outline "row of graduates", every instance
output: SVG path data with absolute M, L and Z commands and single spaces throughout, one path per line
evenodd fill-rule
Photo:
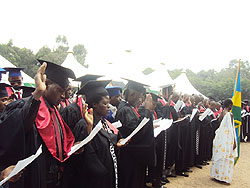
M 143 84 L 129 80 L 126 87 L 125 100 L 121 101 L 115 116 L 116 120 L 120 120 L 123 126 L 117 130 L 111 123 L 103 118 L 110 114 L 109 103 L 109 96 L 105 86 L 111 81 L 89 81 L 78 91 L 78 95 L 85 95 L 77 98 L 75 102 L 68 105 L 58 111 L 58 107 L 65 97 L 65 94 L 68 89 L 69 82 L 68 78 L 76 79 L 74 73 L 69 69 L 50 62 L 40 61 L 41 65 L 35 77 L 36 88 L 29 97 L 15 100 L 10 102 L 7 90 L 14 88 L 9 85 L 1 83 L 1 103 L 3 107 L 0 117 L 0 168 L 1 174 L 12 165 L 16 164 L 18 160 L 28 157 L 34 154 L 41 144 L 44 152 L 20 174 L 9 183 L 9 187 L 85 187 L 144 187 L 145 183 L 145 174 L 146 166 L 153 164 L 155 160 L 154 150 L 153 123 L 152 111 L 153 107 L 152 98 L 151 94 L 144 95 L 146 91 Z M 72 147 L 80 141 L 87 137 L 91 131 L 100 120 L 103 127 L 97 134 L 92 141 L 77 151 L 74 155 L 70 156 L 68 154 Z M 131 133 L 139 124 L 145 116 L 151 120 L 124 146 L 120 145 L 120 141 Z M 135 109 L 141 102 L 145 99 L 142 105 L 137 109 Z M 86 105 L 79 106 L 83 101 L 85 101 Z
M 76 78 L 71 70 L 46 61 L 40 68 L 35 78 L 36 82 L 36 88 L 30 97 L 15 101 L 7 105 L 1 115 L 0 122 L 1 135 L 0 170 L 2 171 L 18 161 L 35 153 L 39 146 L 43 145 L 43 154 L 25 170 L 20 180 L 10 184 L 10 187 L 112 187 L 145 187 L 145 182 L 151 182 L 153 187 L 159 187 L 167 182 L 167 175 L 174 176 L 172 170 L 175 165 L 175 175 L 189 176 L 184 172 L 188 172 L 190 167 L 196 166 L 202 169 L 201 165 L 206 165 L 212 155 L 212 142 L 215 130 L 220 126 L 218 117 L 221 110 L 220 104 L 213 101 L 205 100 L 200 96 L 191 96 L 185 95 L 181 98 L 175 92 L 168 100 L 153 94 L 146 94 L 145 85 L 128 79 L 122 101 L 120 96 L 121 88 L 116 87 L 104 88 L 111 81 L 95 81 L 99 76 L 90 75 L 84 76 L 75 80 L 82 81 L 81 88 L 77 93 L 77 98 L 70 99 L 70 90 L 68 78 Z M 71 147 L 88 136 L 91 131 L 100 120 L 103 127 L 90 143 L 86 145 L 72 156 L 68 156 Z M 159 118 L 174 119 L 172 126 L 155 138 L 153 132 L 153 120 Z M 144 117 L 150 118 L 149 122 L 124 146 L 120 145 L 121 140 L 129 135 L 139 124 Z M 209 107 L 213 112 L 212 116 L 207 116 L 202 122 L 197 117 L 203 112 Z M 111 123 L 119 119 L 123 126 L 117 130 Z M 190 116 L 194 108 L 198 108 L 200 113 L 197 113 L 190 123 Z M 12 87 L 4 85 L 6 89 Z
M 156 138 L 156 146 L 157 162 L 155 167 L 149 166 L 148 169 L 149 169 L 147 181 L 151 183 L 153 187 L 160 187 L 169 181 L 166 177 L 176 177 L 176 175 L 187 177 L 189 176 L 186 172 L 193 172 L 189 169 L 194 166 L 201 169 L 203 165 L 207 165 L 212 157 L 212 150 L 215 133 L 220 124 L 221 119 L 219 117 L 222 111 L 221 104 L 212 100 L 196 95 L 191 96 L 189 95 L 185 95 L 181 96 L 174 92 L 170 97 L 168 101 L 164 101 L 164 98 L 159 98 L 155 110 L 158 118 L 162 118 L 173 119 L 173 124 L 166 130 L 160 133 Z M 210 113 L 203 119 L 199 119 L 200 117 L 207 109 L 210 109 Z M 192 112 L 194 116 L 191 117 Z

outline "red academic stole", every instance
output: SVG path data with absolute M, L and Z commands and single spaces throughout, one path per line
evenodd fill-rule
M 140 117 L 140 115 L 134 107 L 132 107 L 132 108 L 138 117 Z
M 83 107 L 82 98 L 78 96 L 77 96 L 74 101 L 80 108 L 81 114 L 83 118 Z
M 164 99 L 158 99 L 159 103 L 160 101 L 162 105 L 165 106 L 167 104 L 162 100 Z
M 153 112 L 155 120 L 157 120 L 157 114 L 154 109 Z
M 9 97 L 13 94 L 14 94 L 13 90 L 9 87 L 6 87 L 6 90 L 8 94 L 8 98 Z
M 109 127 L 114 133 L 114 134 L 118 134 L 118 129 L 113 126 L 109 121 L 105 119 L 106 122 Z
M 219 114 L 220 113 L 216 111 L 214 112 L 215 118 L 217 118 Z
M 170 106 L 174 107 L 175 105 L 176 104 L 172 101 L 171 100 Z M 170 111 L 170 118 L 173 119 L 172 113 Z
M 52 156 L 61 162 L 63 162 L 69 157 L 68 154 L 70 151 L 74 143 L 74 137 L 70 129 L 61 117 L 57 110 L 53 107 L 52 106 L 51 113 L 49 110 L 42 96 L 40 99 L 41 103 L 36 117 L 35 122 L 37 129 L 44 142 Z M 56 115 L 61 126 L 63 137 L 63 149 L 61 145 L 60 147 L 61 142 L 59 139 L 61 140 L 61 136 L 57 136 L 57 139 L 55 135 L 59 135 L 59 128 L 57 122 L 56 117 Z M 59 153 L 59 159 L 57 156 L 56 139 L 57 141 Z M 55 128 L 55 132 L 52 122 L 53 121 Z M 65 158 L 62 157 L 64 156 Z
M 248 113 L 249 111 L 249 106 L 246 106 L 246 109 Z
M 200 107 L 200 112 L 205 112 L 205 107 L 204 109 L 201 105 Z

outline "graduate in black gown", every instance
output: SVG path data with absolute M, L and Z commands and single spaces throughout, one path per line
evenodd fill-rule
M 73 130 L 76 124 L 84 115 L 84 109 L 86 97 L 85 96 L 78 93 L 74 101 L 61 110 L 60 112 L 64 120 L 70 128 L 72 130 Z M 80 77 L 74 80 L 75 81 L 77 81 L 81 83 L 80 86 L 83 87 L 88 81 L 95 80 L 98 78 L 103 77 L 99 75 L 95 75 L 87 74 L 85 75 Z
M 18 121 L 15 126 L 22 127 L 23 125 L 25 132 L 25 136 L 23 139 L 25 143 L 25 158 L 35 153 L 41 144 L 42 146 L 43 152 L 37 159 L 26 168 L 24 175 L 23 187 L 49 188 L 50 187 L 62 187 L 62 179 L 63 163 L 69 156 L 67 155 L 74 143 L 74 137 L 71 131 L 65 123 L 56 109 L 56 107 L 60 102 L 69 83 L 68 78 L 74 78 L 74 74 L 71 70 L 50 62 L 43 63 L 44 61 L 40 60 L 41 64 L 43 64 L 38 71 L 35 77 L 36 89 L 30 97 L 16 101 L 7 106 L 5 111 L 10 111 L 10 116 L 12 112 L 17 112 L 16 117 Z M 18 142 L 19 137 L 13 140 L 13 142 Z M 11 119 L 12 118 L 5 118 L 4 121 Z M 20 185 L 16 187 L 21 187 Z
M 19 135 L 15 134 L 19 132 L 19 131 L 18 127 L 14 127 L 13 123 L 12 126 L 7 127 L 5 126 L 0 126 L 0 181 L 4 179 L 8 176 L 15 166 L 15 164 L 19 158 L 21 156 L 17 154 L 16 155 L 12 155 L 13 151 L 20 152 L 22 157 L 24 152 L 22 147 L 20 148 L 18 143 L 14 143 L 10 141 L 17 136 Z M 0 83 L 0 125 L 2 121 L 1 115 L 4 110 L 8 104 L 13 100 L 9 99 L 6 87 L 12 87 L 9 85 L 4 83 Z M 21 170 L 21 172 L 12 178 L 6 183 L 2 186 L 8 187 L 8 182 L 15 182 L 19 180 L 23 172 Z M 23 137 L 24 135 L 20 136 Z M 22 131 L 21 134 L 23 133 Z
M 179 95 L 177 93 L 173 93 L 170 97 L 169 102 L 169 104 L 165 106 L 164 106 L 163 110 L 163 114 L 162 118 L 171 119 L 173 119 L 173 121 L 179 120 L 178 119 L 180 116 L 179 112 L 176 111 L 175 108 L 174 109 L 176 103 L 179 99 Z
M 109 114 L 109 97 L 108 93 L 104 87 L 111 81 L 90 81 L 78 91 L 78 94 L 84 94 L 86 97 L 86 102 L 89 108 L 93 110 L 93 129 L 100 120 L 103 127 L 91 141 L 91 142 L 84 146 L 84 152 L 80 155 L 83 155 L 84 161 L 82 175 L 78 177 L 79 187 L 92 188 L 118 188 L 118 174 L 117 157 L 115 151 L 115 147 L 121 147 L 120 140 L 118 142 L 118 130 L 109 122 L 103 118 Z M 87 136 L 90 132 L 92 128 L 87 125 L 85 117 L 77 123 L 73 132 L 76 140 L 80 140 Z
M 164 186 L 161 186 L 167 182 L 164 182 L 163 184 L 162 180 L 164 160 L 164 155 L 165 143 L 165 131 L 162 131 L 155 139 L 156 158 L 156 164 L 152 165 L 154 166 L 149 166 L 148 169 L 149 179 L 151 180 L 153 188 L 160 188 Z M 157 120 L 158 119 L 158 115 L 159 113 L 162 114 L 162 110 L 161 112 L 158 107 L 159 112 L 158 114 L 155 110 L 157 107 L 159 96 L 153 93 L 149 93 L 152 97 L 153 106 L 153 110 L 151 111 L 153 119 L 153 120 Z M 154 128 L 158 127 L 157 126 L 154 125 Z M 169 182 L 167 179 L 165 180 L 168 182 Z M 137 109 L 140 110 L 140 109 L 141 108 Z
M 150 121 L 133 137 L 128 145 L 124 148 L 120 148 L 119 169 L 119 188 L 144 188 L 145 182 L 146 166 L 155 164 L 155 151 L 153 129 L 153 124 L 151 111 L 153 107 L 152 102 L 152 97 L 148 94 L 146 98 L 143 107 L 138 112 L 135 108 L 141 103 L 146 91 L 144 87 L 145 85 L 128 79 L 128 83 L 124 92 L 124 98 L 126 99 L 120 102 L 116 116 L 116 120 L 120 120 L 123 126 L 119 130 L 120 134 L 125 138 L 137 127 L 144 117 L 150 118 Z

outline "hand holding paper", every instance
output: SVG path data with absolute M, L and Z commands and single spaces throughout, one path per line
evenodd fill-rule
M 102 124 L 100 120 L 97 125 L 95 127 L 90 133 L 87 137 L 78 144 L 74 145 L 71 149 L 71 150 L 68 154 L 68 156 L 72 155 L 74 153 L 89 142 L 94 138 L 97 133 L 101 130 L 102 126 Z
M 154 137 L 157 137 L 162 131 L 167 130 L 172 124 L 173 122 L 172 118 L 171 120 L 169 119 L 159 119 L 158 121 L 156 120 L 154 121 L 154 125 L 156 124 L 160 126 L 156 128 L 154 130 Z
M 4 184 L 6 182 L 11 178 L 16 175 L 32 162 L 42 153 L 42 144 L 37 151 L 36 154 L 29 157 L 23 160 L 18 161 L 18 162 L 15 167 L 8 176 L 8 177 L 3 180 L 0 182 L 0 186 Z
M 142 129 L 146 124 L 149 120 L 148 118 L 144 118 L 141 122 L 128 137 L 121 141 L 120 144 L 123 145 L 127 143 L 136 133 L 140 131 L 140 129 Z

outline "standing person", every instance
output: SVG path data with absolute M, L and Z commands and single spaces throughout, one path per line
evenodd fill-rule
M 106 89 L 108 91 L 110 99 L 110 104 L 109 109 L 110 107 L 110 112 L 106 119 L 110 122 L 112 123 L 115 122 L 115 116 L 119 105 L 121 100 L 121 96 L 122 88 L 115 86 L 107 86 Z
M 124 148 L 120 148 L 119 169 L 119 188 L 144 188 L 145 184 L 146 166 L 154 164 L 155 158 L 154 145 L 153 124 L 151 111 L 153 107 L 151 95 L 147 95 L 144 104 L 144 108 L 138 111 L 135 109 L 138 105 L 142 103 L 142 99 L 145 95 L 146 91 L 144 87 L 145 85 L 141 83 L 130 80 L 128 80 L 124 94 L 125 99 L 120 102 L 116 116 L 116 121 L 120 120 L 123 126 L 119 130 L 120 134 L 125 138 L 138 126 L 144 117 L 150 118 L 151 120 L 133 137 L 128 145 Z
M 109 114 L 109 95 L 105 87 L 110 81 L 90 81 L 79 90 L 77 94 L 82 94 L 86 96 L 86 102 L 91 110 L 93 109 L 93 128 L 97 125 L 100 120 L 103 127 L 97 134 L 90 143 L 85 146 L 83 154 L 84 160 L 83 172 L 82 177 L 78 175 L 78 180 L 79 184 L 78 187 L 91 188 L 118 188 L 118 168 L 117 159 L 115 151 L 115 147 L 121 147 L 120 141 L 122 141 L 118 139 L 118 131 L 111 123 L 103 118 Z M 77 140 L 81 140 L 89 134 L 92 128 L 86 124 L 86 119 L 82 118 L 76 125 L 76 130 L 78 131 L 73 130 L 74 135 Z
M 8 68 L 9 67 L 5 68 L 4 68 L 8 73 L 9 71 L 8 80 L 9 82 L 12 87 L 11 89 L 9 88 L 7 88 L 7 90 L 10 97 L 13 93 L 14 95 L 14 97 L 17 101 L 17 99 L 21 99 L 22 97 L 22 91 L 19 87 L 23 85 L 23 78 L 21 72 L 24 68 L 18 68 L 12 67 Z
M 51 188 L 62 187 L 62 173 L 64 164 L 63 162 L 69 157 L 68 153 L 71 149 L 74 143 L 74 137 L 71 131 L 61 117 L 56 108 L 56 106 L 60 103 L 69 84 L 68 78 L 75 78 L 73 71 L 56 64 L 47 61 L 39 60 L 42 65 L 39 69 L 35 77 L 36 89 L 30 97 L 20 100 L 15 101 L 6 107 L 6 111 L 12 106 L 16 105 L 16 109 L 19 108 L 22 114 L 16 117 L 19 120 L 15 126 L 19 127 L 23 126 L 25 131 L 25 137 L 23 138 L 25 142 L 25 157 L 28 157 L 36 152 L 40 145 L 42 145 L 43 151 L 41 155 L 32 163 L 27 167 L 24 173 L 24 183 L 23 187 L 38 188 Z
M 72 87 L 70 83 L 67 89 L 66 89 L 65 93 L 64 97 L 65 96 L 57 107 L 57 108 L 60 113 L 60 115 L 65 107 L 66 109 L 66 105 L 67 106 L 71 103 L 70 100 L 72 93 Z
M 75 95 L 77 95 L 73 102 L 68 105 L 60 112 L 62 116 L 62 117 L 66 123 L 70 128 L 72 130 L 74 129 L 76 124 L 80 119 L 84 117 L 84 110 L 86 98 L 86 96 L 78 93 Z M 81 82 L 81 85 L 79 86 L 83 87 L 88 81 L 95 80 L 98 78 L 103 77 L 99 75 L 95 75 L 87 74 L 85 75 L 80 77 L 74 80 L 75 81 Z
M 231 99 L 226 99 L 223 104 L 224 108 L 224 109 L 220 117 L 222 120 L 220 126 L 216 131 L 216 134 L 213 143 L 213 153 L 211 169 L 211 177 L 215 178 L 217 180 L 228 183 L 231 183 L 232 179 L 234 162 L 234 158 L 237 157 L 237 150 L 236 135 L 234 126 L 234 122 L 232 113 L 230 111 L 232 108 L 233 103 Z
M 161 118 L 173 119 L 173 121 L 174 121 L 178 120 L 180 116 L 179 112 L 176 111 L 175 106 L 180 97 L 179 96 L 178 94 L 174 92 L 170 97 L 168 102 L 168 106 L 167 104 L 163 109 L 163 117 Z

